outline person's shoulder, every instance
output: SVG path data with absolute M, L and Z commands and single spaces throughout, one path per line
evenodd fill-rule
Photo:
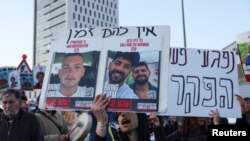
M 37 120 L 37 116 L 33 113 L 25 111 L 22 111 L 22 114 L 21 118 L 25 119 L 30 122 L 34 122 L 32 121 Z
M 158 90 L 158 88 L 150 83 L 148 83 L 149 85 L 149 89 L 152 90 Z

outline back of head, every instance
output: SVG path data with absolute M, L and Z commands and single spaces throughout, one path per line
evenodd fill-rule
M 183 117 L 181 121 L 180 130 L 181 134 L 184 135 L 190 135 L 196 133 L 198 131 L 200 131 L 199 118 L 197 117 Z
M 80 54 L 82 53 L 69 53 L 65 54 L 65 56 L 63 58 L 62 63 L 66 58 L 71 57 L 78 56 L 82 58 L 83 61 L 84 59 L 84 57 Z
M 26 96 L 24 95 L 22 95 L 21 98 L 21 100 L 23 100 L 27 101 L 28 100 Z
M 138 129 L 139 137 L 139 141 L 150 141 L 150 137 L 149 124 L 148 116 L 144 113 L 137 113 L 138 119 Z

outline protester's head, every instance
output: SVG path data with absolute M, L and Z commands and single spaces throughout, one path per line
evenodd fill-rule
M 128 75 L 132 70 L 133 66 L 135 66 L 138 62 L 140 58 L 140 56 L 138 52 L 117 52 L 109 66 L 109 79 L 110 83 L 115 84 L 120 84 L 124 83 L 125 80 Z
M 150 71 L 147 64 L 144 62 L 139 62 L 138 64 L 134 66 L 133 73 L 133 77 L 136 84 L 143 85 L 149 82 L 148 81 L 150 75 Z
M 249 97 L 245 97 L 247 98 L 244 98 L 244 103 L 245 111 L 248 112 L 250 111 L 250 98 Z
M 79 82 L 84 75 L 85 71 L 84 65 L 84 60 L 83 56 L 79 53 L 69 53 L 65 55 L 62 61 L 61 69 L 59 71 L 59 73 L 58 73 L 61 85 L 61 89 L 76 89 L 78 85 Z
M 20 108 L 20 105 L 21 97 L 18 91 L 13 89 L 8 89 L 10 90 L 6 90 L 3 94 L 2 99 L 4 114 L 9 117 L 12 118 L 16 117 L 15 116 L 18 112 Z
M 182 135 L 187 136 L 185 135 L 190 135 L 195 134 L 201 130 L 200 127 L 200 121 L 198 117 L 183 117 L 181 121 L 180 127 L 180 131 Z
M 15 82 L 16 81 L 14 76 L 12 76 L 10 80 L 12 81 L 10 82 Z
M 129 134 L 135 131 L 136 132 L 139 134 L 139 140 L 140 140 L 144 141 L 149 140 L 150 136 L 149 136 L 148 119 L 146 115 L 147 114 L 141 113 L 124 112 L 120 112 L 116 115 L 118 115 L 118 121 L 119 127 L 122 133 L 125 134 Z
M 44 77 L 44 72 L 38 72 L 36 75 L 36 77 L 38 81 L 38 83 L 41 82 L 42 84 Z
M 26 96 L 24 95 L 22 95 L 21 98 L 21 103 L 20 107 L 25 111 L 28 111 L 29 110 L 28 105 L 28 100 Z

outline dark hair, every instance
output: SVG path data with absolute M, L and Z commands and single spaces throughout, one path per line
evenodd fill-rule
M 185 136 L 191 135 L 197 133 L 197 131 L 201 131 L 200 130 L 199 120 L 198 117 L 183 117 L 181 121 L 182 121 L 180 128 L 180 133 Z
M 37 79 L 39 75 L 43 75 L 44 77 L 44 72 L 40 72 L 42 71 L 38 72 L 36 75 L 36 77 Z
M 14 95 L 16 99 L 20 100 L 21 99 L 21 95 L 20 95 L 19 91 L 18 91 L 14 89 L 9 89 L 5 91 L 4 90 L 3 96 L 9 95 L 7 96 L 12 95 Z
M 134 68 L 140 66 L 144 66 L 148 69 L 146 70 L 149 70 L 148 66 L 146 62 L 141 62 L 137 63 L 134 67 Z
M 80 54 L 82 53 L 66 53 L 68 54 L 64 54 L 66 55 L 64 56 L 62 61 L 66 60 L 64 59 L 66 58 L 76 56 L 78 56 L 82 58 L 83 61 L 84 59 L 84 57 Z
M 134 66 L 139 62 L 140 58 L 140 54 L 137 52 L 122 52 L 118 51 L 115 55 L 113 59 L 114 60 L 118 58 L 119 57 L 121 57 L 130 61 L 132 65 L 133 66 Z
M 21 100 L 26 100 L 27 101 L 28 100 L 26 96 L 24 95 L 22 95 L 21 98 Z
M 246 101 L 250 101 L 250 97 L 245 97 L 244 99 L 245 103 Z
M 139 141 L 150 141 L 150 132 L 148 124 L 149 123 L 148 118 L 148 116 L 144 113 L 135 113 L 137 114 L 138 122 L 138 129 L 137 127 L 138 131 Z M 116 120 L 118 120 L 118 118 L 121 113 L 122 112 L 117 112 L 116 115 Z
M 138 121 L 138 127 L 139 141 L 150 141 L 150 133 L 148 125 L 149 120 L 148 122 L 148 116 L 144 113 L 137 113 Z

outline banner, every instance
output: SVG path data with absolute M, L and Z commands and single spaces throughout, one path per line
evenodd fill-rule
M 249 83 L 250 81 L 250 32 L 244 32 L 246 33 L 239 34 L 237 37 L 237 47 L 239 54 L 240 59 L 242 68 L 246 79 Z
M 148 112 L 166 112 L 167 108 L 168 78 L 168 59 L 170 40 L 170 30 L 168 26 L 157 26 L 135 27 L 100 28 L 66 29 L 55 34 L 53 46 L 50 51 L 50 56 L 46 70 L 42 92 L 39 104 L 39 108 L 73 110 L 90 110 L 95 95 L 104 94 L 112 99 L 111 100 L 108 111 L 125 111 Z M 139 85 L 148 88 L 145 92 L 139 89 Z
M 190 116 L 209 117 L 208 113 L 212 110 L 218 109 L 221 117 L 227 117 L 234 118 L 241 117 L 241 109 L 239 101 L 238 102 L 234 94 L 239 94 L 239 85 L 237 68 L 236 57 L 236 52 L 221 51 L 217 50 L 212 50 L 184 48 L 171 48 L 170 51 L 169 78 L 169 86 L 168 84 L 169 89 L 168 96 L 168 109 L 165 115 L 184 116 Z

